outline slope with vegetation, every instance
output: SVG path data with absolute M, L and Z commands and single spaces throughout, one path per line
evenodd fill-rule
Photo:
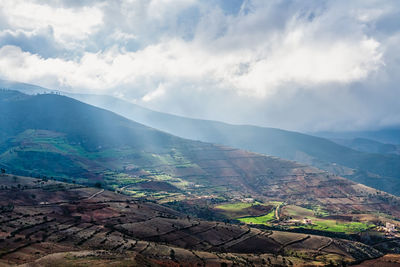
M 244 266 L 275 265 L 316 265 L 350 263 L 378 257 L 383 254 L 371 246 L 352 241 L 321 236 L 256 229 L 247 226 L 205 221 L 190 217 L 157 204 L 140 201 L 108 191 L 71 184 L 42 179 L 31 178 L 2 174 L 0 178 L 0 222 L 0 265 L 30 263 L 34 266 L 56 266 L 63 264 L 86 266 L 93 265 L 105 266 L 113 264 L 117 266 L 208 266 L 239 265 Z
M 100 95 L 69 94 L 60 92 L 82 101 L 109 110 L 133 120 L 180 137 L 214 143 L 297 161 L 346 177 L 352 180 L 396 195 L 400 195 L 400 156 L 396 153 L 386 154 L 376 153 L 372 150 L 363 152 L 338 144 L 327 139 L 305 134 L 271 128 L 242 125 L 234 125 L 213 121 L 191 119 L 150 110 L 122 100 L 108 96 Z M 335 138 L 362 137 L 395 144 L 399 143 L 399 129 L 388 129 L 373 132 L 337 133 L 317 133 L 321 136 Z M 0 80 L 0 87 L 19 90 L 29 94 L 51 92 L 52 90 L 33 85 Z
M 389 216 L 400 217 L 399 199 L 391 195 L 352 182 L 343 178 L 298 163 L 217 145 L 188 140 L 170 135 L 131 121 L 108 111 L 93 107 L 70 98 L 53 94 L 30 96 L 14 91 L 3 91 L 0 98 L 0 132 L 4 133 L 0 145 L 0 167 L 16 173 L 33 176 L 44 176 L 73 183 L 103 187 L 140 198 L 145 198 L 161 203 L 183 203 L 188 200 L 211 199 L 222 202 L 232 199 L 243 200 L 249 197 L 256 198 L 261 202 L 280 201 L 304 206 L 311 205 L 320 206 L 334 214 L 347 213 L 363 213 L 380 212 Z
M 289 260 L 296 264 L 311 263 L 315 264 L 345 261 L 351 262 L 376 257 L 388 252 L 396 252 L 396 239 L 387 239 L 375 226 L 390 222 L 399 227 L 400 209 L 399 198 L 305 165 L 277 158 L 218 145 L 183 139 L 134 122 L 108 111 L 57 94 L 27 95 L 14 91 L 0 91 L 0 166 L 3 172 L 33 176 L 39 179 L 2 174 L 0 191 L 2 226 L 0 258 L 18 263 L 35 260 L 46 261 L 50 259 L 42 256 L 60 252 L 53 257 L 65 259 L 64 252 L 73 250 L 84 251 L 83 258 L 101 254 L 105 249 L 112 260 L 121 261 L 121 255 L 127 255 L 135 262 L 166 263 L 171 264 L 197 261 L 214 263 L 229 262 L 239 264 L 287 264 Z M 314 227 L 290 225 L 290 206 L 314 210 Z M 372 248 L 377 242 L 379 250 Z M 267 231 L 268 227 L 279 231 Z M 71 260 L 79 258 L 77 253 Z M 344 219 L 345 214 L 352 218 Z
M 371 153 L 374 151 L 358 151 L 323 138 L 305 134 L 272 128 L 243 125 L 233 125 L 220 122 L 187 118 L 154 111 L 108 96 L 101 96 L 73 94 L 72 97 L 87 103 L 110 110 L 133 120 L 166 132 L 185 138 L 220 144 L 263 154 L 277 156 L 289 160 L 293 160 L 317 167 L 367 185 L 400 196 L 400 155 L 392 154 Z M 394 137 L 397 131 L 391 131 Z

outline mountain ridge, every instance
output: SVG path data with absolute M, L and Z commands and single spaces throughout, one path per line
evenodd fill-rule
M 400 189 L 400 156 L 361 152 L 339 144 L 327 139 L 316 136 L 274 128 L 270 128 L 247 125 L 234 125 L 215 121 L 192 119 L 150 110 L 125 101 L 107 96 L 75 95 L 71 96 L 84 102 L 111 110 L 123 116 L 169 133 L 185 138 L 226 145 L 228 146 L 300 162 L 320 168 L 382 190 L 399 195 Z M 377 183 L 375 178 L 378 174 L 384 182 Z
M 33 175 L 59 176 L 64 179 L 75 180 L 79 183 L 101 183 L 108 187 L 120 190 L 126 186 L 134 191 L 152 181 L 159 181 L 151 186 L 171 185 L 182 190 L 178 195 L 184 197 L 188 193 L 206 195 L 223 195 L 227 198 L 249 195 L 284 201 L 293 198 L 303 202 L 313 202 L 331 206 L 329 199 L 340 197 L 353 198 L 351 194 L 361 194 L 367 202 L 369 192 L 377 195 L 377 190 L 366 190 L 356 184 L 345 179 L 311 167 L 290 161 L 213 144 L 179 138 L 131 121 L 108 111 L 94 107 L 64 96 L 48 94 L 49 95 L 24 96 L 20 99 L 2 103 L 0 117 L 2 131 L 12 126 L 14 130 L 6 132 L 9 138 L 0 145 L 0 164 L 8 168 L 14 166 L 15 170 L 28 172 L 34 170 Z M 394 197 L 387 194 L 385 202 L 395 201 Z M 390 210 L 383 206 L 384 211 L 397 213 L 396 209 Z M 335 191 L 330 188 L 332 184 L 338 185 Z M 170 192 L 165 195 L 170 197 L 178 193 Z M 339 211 L 344 206 L 338 205 Z M 357 201 L 351 200 L 356 206 Z
M 233 125 L 221 122 L 186 118 L 179 116 L 150 110 L 114 97 L 99 95 L 88 95 L 64 93 L 58 91 L 58 93 L 67 95 L 80 101 L 106 109 L 150 127 L 184 138 L 219 144 L 296 161 L 328 171 L 366 185 L 395 194 L 400 195 L 400 155 L 361 152 L 339 144 L 327 139 L 315 136 L 273 128 L 244 125 Z M 25 92 L 36 93 L 43 93 L 43 87 L 36 88 L 22 84 L 21 90 Z M 2 86 L 16 88 L 21 87 L 19 83 L 9 82 Z

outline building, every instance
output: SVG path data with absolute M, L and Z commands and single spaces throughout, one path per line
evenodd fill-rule
M 310 219 L 304 218 L 303 220 L 303 224 L 310 225 L 312 224 L 312 220 Z
M 386 228 L 385 230 L 388 232 L 392 232 L 396 231 L 395 225 L 391 223 L 387 222 L 386 221 L 386 225 L 385 229 Z

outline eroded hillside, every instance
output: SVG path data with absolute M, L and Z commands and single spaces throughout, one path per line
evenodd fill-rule
M 262 230 L 242 225 L 234 225 L 218 222 L 205 221 L 190 217 L 154 203 L 143 202 L 105 190 L 39 179 L 8 175 L 1 175 L 0 203 L 1 207 L 0 257 L 2 264 L 34 262 L 51 265 L 60 260 L 64 262 L 92 261 L 96 260 L 105 263 L 109 261 L 119 262 L 128 261 L 139 266 L 144 262 L 148 264 L 166 264 L 170 266 L 186 265 L 191 266 L 208 264 L 218 266 L 222 263 L 246 265 L 279 264 L 319 264 L 345 261 L 350 262 L 381 256 L 379 251 L 361 243 L 312 235 Z M 61 254 L 69 251 L 72 254 Z

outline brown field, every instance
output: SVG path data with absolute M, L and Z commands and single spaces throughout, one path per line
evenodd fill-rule
M 234 225 L 218 222 L 204 221 L 186 216 L 168 208 L 152 203 L 138 201 L 122 195 L 107 191 L 51 181 L 46 182 L 39 179 L 3 175 L 0 179 L 1 183 L 0 198 L 1 211 L 0 216 L 0 264 L 38 264 L 44 266 L 63 262 L 68 266 L 90 265 L 135 264 L 146 262 L 156 265 L 171 266 L 191 266 L 207 264 L 218 267 L 222 263 L 242 265 L 260 265 L 267 263 L 282 265 L 289 262 L 297 265 L 308 264 L 322 264 L 318 257 L 333 258 L 350 262 L 357 260 L 380 256 L 380 252 L 370 247 L 355 242 L 335 240 L 328 249 L 320 248 L 326 245 L 328 238 L 309 235 L 262 230 L 241 225 Z M 100 251 L 106 251 L 103 258 L 92 255 L 102 255 Z M 90 251 L 82 256 L 83 251 Z M 310 239 L 314 245 L 310 247 Z
M 363 263 L 356 265 L 353 266 L 355 267 L 371 267 L 375 266 L 384 267 L 396 267 L 400 266 L 400 255 L 398 254 L 389 254 L 382 257 L 376 259 L 364 261 Z

